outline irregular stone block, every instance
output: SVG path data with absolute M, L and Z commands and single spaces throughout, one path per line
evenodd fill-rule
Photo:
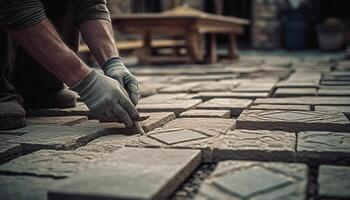
M 92 116 L 88 108 L 85 104 L 81 102 L 77 102 L 77 103 L 76 107 L 72 108 L 58 109 L 59 108 L 47 109 L 30 109 L 26 110 L 28 116 L 70 116 L 74 115 L 87 116 Z
M 269 96 L 269 93 L 267 92 L 200 92 L 193 97 L 195 98 L 199 98 L 203 100 L 206 100 L 216 98 L 232 98 L 249 99 L 264 98 Z
M 85 116 L 60 116 L 56 117 L 27 117 L 26 119 L 27 125 L 43 125 L 47 124 L 60 125 L 64 125 L 71 126 L 88 120 L 89 119 Z
M 159 90 L 160 93 L 181 93 L 181 92 L 185 93 L 189 93 L 191 89 L 192 88 L 200 84 L 200 82 L 188 82 L 186 83 L 178 84 L 167 87 Z
M 213 161 L 215 162 L 223 160 L 253 160 L 286 161 L 293 161 L 294 157 L 296 141 L 296 137 L 295 133 L 292 133 L 280 131 L 256 130 L 251 130 L 235 129 L 237 130 L 231 131 L 227 134 L 214 139 L 212 142 L 213 143 L 212 147 L 214 148 L 213 153 Z
M 175 100 L 184 100 L 189 99 L 190 94 L 184 93 L 174 93 L 172 94 L 157 94 L 144 98 L 140 99 L 139 104 L 145 104 L 156 103 L 160 103 Z
M 276 83 L 243 83 L 245 84 L 241 84 L 237 87 L 232 90 L 234 92 L 264 92 L 271 93 L 273 91 L 275 84 Z
M 294 97 L 292 98 L 260 98 L 255 100 L 253 104 L 267 104 L 294 105 L 319 105 L 346 106 L 350 106 L 350 98 L 346 97 Z
M 350 113 L 350 106 L 315 106 L 315 111 L 325 111 L 340 112 L 345 112 Z
M 313 131 L 350 131 L 350 124 L 349 120 L 345 117 L 343 113 L 336 112 L 316 111 L 294 111 L 272 110 L 244 110 L 237 120 L 237 128 L 240 129 L 263 130 L 278 130 L 290 132 Z
M 22 151 L 22 146 L 19 144 L 13 143 L 9 143 L 6 141 L 17 138 L 19 136 L 9 135 L 4 135 L 0 134 L 0 164 L 9 160 L 17 156 L 21 155 Z
M 76 148 L 83 145 L 96 138 L 104 134 L 104 129 L 100 127 L 69 126 L 40 125 L 32 125 L 19 129 L 12 132 L 28 132 L 20 137 L 13 139 L 7 141 L 11 143 L 21 144 L 23 148 L 23 151 L 28 152 L 39 149 L 54 149 L 59 150 L 63 149 L 67 150 Z
M 195 109 L 197 110 L 192 110 L 186 111 L 180 114 L 180 117 L 183 118 L 219 118 L 230 118 L 230 110 L 205 110 Z
M 160 103 L 142 103 L 138 104 L 137 109 L 141 112 L 174 112 L 177 117 L 183 112 L 194 108 L 203 101 L 199 100 L 196 100 L 192 99 L 193 100 L 173 100 Z
M 308 169 L 306 165 L 302 164 L 297 164 L 266 162 L 231 161 L 223 161 L 225 162 L 220 162 L 214 171 L 210 176 L 202 185 L 195 199 L 211 199 L 232 200 L 255 199 L 297 199 L 299 200 L 306 199 L 307 187 L 307 181 Z
M 48 198 L 50 200 L 74 198 L 75 199 L 143 199 L 165 199 L 171 195 L 175 190 L 192 172 L 200 163 L 200 151 L 196 150 L 155 149 L 124 148 L 110 155 L 110 159 L 92 166 L 88 169 L 83 171 L 71 178 L 62 181 L 60 185 L 53 188 L 49 191 Z
M 191 88 L 190 91 L 191 92 L 197 93 L 198 92 L 213 92 L 226 91 L 230 91 L 234 88 L 239 84 L 239 81 L 235 81 L 237 82 L 234 84 L 231 83 L 227 84 L 220 82 L 213 81 L 211 82 L 205 82 L 201 83 L 198 85 Z
M 198 105 L 196 108 L 199 109 L 203 109 L 226 110 L 230 110 L 232 116 L 239 116 L 242 111 L 249 106 L 252 102 L 251 100 L 239 99 L 223 99 L 215 98 L 217 99 L 212 99 L 208 101 Z
M 320 96 L 350 96 L 350 91 L 348 90 L 335 90 L 323 89 L 319 89 L 317 95 Z
M 276 85 L 276 88 L 312 88 L 317 89 L 319 86 L 318 82 L 320 81 L 318 80 L 314 81 L 303 81 L 305 82 L 297 81 L 282 81 Z
M 306 96 L 316 96 L 317 92 L 317 89 L 315 88 L 279 88 L 275 91 L 274 96 L 275 97 L 289 97 Z
M 0 199 L 9 200 L 47 200 L 47 195 L 48 187 L 55 185 L 60 181 L 55 179 L 49 178 L 40 177 L 24 176 L 16 176 L 0 175 Z
M 288 105 L 270 104 L 259 104 L 257 105 L 252 105 L 248 108 L 251 110 L 288 110 L 305 111 L 310 111 L 310 106 L 306 105 Z
M 334 199 L 332 198 L 349 199 L 350 197 L 350 189 L 349 191 L 350 185 L 350 167 L 346 166 L 339 166 L 323 165 L 319 167 L 318 180 L 317 179 L 318 185 L 318 195 L 322 198 L 329 198 Z
M 85 167 L 90 163 L 96 161 L 102 157 L 102 154 L 95 153 L 89 152 L 67 151 L 44 150 L 41 150 L 25 155 L 12 160 L 4 164 L 0 165 L 0 173 L 9 173 L 17 175 L 47 176 L 50 177 L 61 178 L 70 176 Z
M 157 94 L 160 89 L 164 88 L 169 86 L 169 84 L 163 83 L 139 83 L 140 93 L 142 97 L 146 97 L 150 96 L 154 94 Z
M 314 165 L 321 163 L 329 163 L 350 164 L 350 137 L 349 133 L 336 132 L 316 131 L 309 131 L 307 132 L 301 132 L 297 134 L 297 151 L 296 153 L 298 160 L 304 161 Z

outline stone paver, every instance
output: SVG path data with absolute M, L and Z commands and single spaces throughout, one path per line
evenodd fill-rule
M 270 93 L 266 92 L 200 92 L 193 97 L 195 98 L 199 98 L 203 100 L 206 100 L 216 98 L 235 98 L 248 99 L 252 99 L 268 97 Z
M 317 92 L 317 89 L 315 88 L 279 88 L 275 91 L 274 96 L 277 97 L 288 97 L 305 96 L 316 96 Z
M 26 121 L 28 125 L 38 125 L 42 124 L 43 125 L 47 124 L 60 125 L 65 125 L 69 126 L 81 123 L 82 122 L 86 121 L 89 119 L 85 116 L 59 116 L 57 117 L 28 117 L 27 116 Z
M 72 108 L 59 109 L 53 108 L 55 109 L 32 109 L 26 110 L 27 114 L 27 115 L 32 116 L 73 116 L 71 115 L 89 116 L 93 117 L 90 112 L 88 108 L 85 104 L 81 102 L 77 102 L 77 103 L 76 107 Z
M 10 159 L 20 155 L 22 152 L 22 146 L 19 144 L 6 142 L 9 140 L 15 139 L 16 138 L 20 136 L 10 135 L 6 135 L 0 134 L 0 164 Z
M 334 131 L 338 132 L 343 131 L 350 131 L 350 122 L 343 113 L 336 112 L 322 111 L 294 111 L 272 110 L 245 110 L 239 117 L 237 120 L 237 128 L 241 129 L 264 130 L 280 130 L 290 132 L 313 131 Z
M 96 161 L 102 157 L 101 154 L 89 152 L 67 151 L 44 150 L 40 150 L 30 154 L 19 157 L 8 162 L 4 164 L 0 165 L 0 173 L 9 173 L 19 175 L 45 176 L 50 177 L 61 178 L 70 176 L 80 170 L 84 167 L 89 163 Z
M 251 100 L 243 99 L 235 99 L 229 98 L 231 99 L 219 98 L 215 98 L 198 105 L 196 108 L 199 109 L 204 109 L 225 110 L 230 110 L 232 116 L 239 116 L 241 112 L 249 106 L 252 102 Z
M 282 161 L 293 161 L 294 159 L 296 141 L 296 137 L 295 133 L 286 132 L 280 131 L 256 130 L 249 130 L 237 129 L 230 132 L 226 135 L 221 136 L 212 141 L 213 145 L 211 146 L 214 148 L 212 157 L 214 162 L 231 159 L 238 160 L 259 160 Z
M 31 125 L 24 128 L 12 131 L 15 132 L 27 131 L 27 133 L 14 139 L 8 140 L 8 142 L 22 145 L 23 151 L 28 152 L 39 149 L 66 149 L 66 150 L 75 148 L 81 146 L 98 137 L 104 134 L 104 129 L 100 127 L 69 126 L 42 125 Z
M 0 199 L 9 200 L 47 200 L 47 195 L 48 187 L 55 185 L 60 181 L 55 179 L 49 178 L 40 177 L 24 176 L 16 176 L 0 175 Z
M 201 92 L 211 92 L 226 91 L 230 91 L 234 88 L 239 84 L 239 81 L 236 81 L 236 83 L 233 82 L 227 83 L 226 84 L 221 82 L 213 81 L 211 82 L 204 82 L 197 85 L 191 88 L 189 91 L 194 93 Z
M 124 148 L 112 154 L 108 160 L 95 165 L 71 178 L 65 180 L 59 185 L 50 190 L 48 196 L 49 200 L 74 198 L 75 199 L 142 199 L 166 199 L 191 173 L 200 163 L 200 151 L 196 150 L 147 149 L 129 148 Z
M 337 132 L 315 131 L 310 131 L 308 132 L 301 132 L 297 134 L 297 150 L 296 154 L 298 159 L 299 160 L 310 163 L 314 165 L 320 163 L 343 163 L 350 164 L 350 134 L 348 133 Z
M 202 118 L 208 118 L 206 117 L 213 118 L 230 118 L 230 110 L 212 110 L 198 109 L 194 109 L 196 110 L 192 110 L 186 111 L 180 114 L 180 117 L 183 118 L 197 118 L 195 117 Z
M 348 97 L 291 97 L 289 98 L 260 98 L 255 100 L 253 104 L 277 104 L 286 105 L 284 104 L 291 105 L 321 105 L 342 106 L 350 106 L 350 98 Z
M 345 199 L 349 199 L 350 197 L 350 167 L 346 166 L 339 166 L 323 165 L 319 167 L 318 178 L 317 183 L 318 181 L 318 195 L 322 198 L 336 199 L 338 198 Z
M 199 100 L 191 99 L 193 100 L 171 100 L 163 102 L 143 103 L 138 104 L 137 109 L 141 112 L 174 112 L 177 117 L 181 114 L 180 113 L 190 109 L 196 108 L 195 107 L 203 101 Z
M 257 105 L 252 105 L 248 108 L 251 110 L 288 110 L 305 111 L 310 111 L 310 106 L 306 105 L 288 105 L 270 104 L 259 104 Z
M 348 90 L 336 90 L 324 89 L 320 89 L 319 91 L 318 89 L 317 95 L 320 96 L 350 96 L 350 91 Z
M 306 165 L 300 164 L 296 164 L 260 162 L 236 161 L 223 161 L 225 162 L 220 162 L 209 178 L 202 184 L 199 192 L 195 199 L 199 200 L 204 199 L 238 200 L 249 199 L 292 199 L 299 200 L 306 199 L 308 169 Z

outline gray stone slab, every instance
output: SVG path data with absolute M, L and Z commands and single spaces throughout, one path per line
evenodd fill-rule
M 196 108 L 199 109 L 206 109 L 221 110 L 230 110 L 232 116 L 239 116 L 241 112 L 249 106 L 252 102 L 251 100 L 243 99 L 235 99 L 229 98 L 231 99 L 219 98 L 215 98 L 198 105 Z
M 317 80 L 315 81 L 286 81 L 282 81 L 276 85 L 276 88 L 313 88 L 317 89 L 319 86 L 319 81 Z
M 190 91 L 191 92 L 197 93 L 198 92 L 217 92 L 221 91 L 222 92 L 226 91 L 230 91 L 234 88 L 239 84 L 239 81 L 227 83 L 220 82 L 214 81 L 210 81 L 212 82 L 206 82 L 200 83 L 200 84 L 196 86 L 191 88 Z
M 172 85 L 168 87 L 163 88 L 158 91 L 161 93 L 179 93 L 183 92 L 185 93 L 189 93 L 192 88 L 197 86 L 201 83 L 199 82 L 189 82 L 185 83 Z
M 272 110 L 244 110 L 237 120 L 237 128 L 241 129 L 262 130 L 278 130 L 290 132 L 313 131 L 328 131 L 345 132 L 350 131 L 350 123 L 343 113 L 336 112 L 322 111 L 294 111 Z
M 253 104 L 267 104 L 294 105 L 319 105 L 346 106 L 350 106 L 350 98 L 348 97 L 291 97 L 289 98 L 260 98 L 255 100 Z
M 274 96 L 275 97 L 290 97 L 307 96 L 316 96 L 317 92 L 317 89 L 315 88 L 279 88 L 275 91 Z
M 74 199 L 142 199 L 165 199 L 171 195 L 175 190 L 192 172 L 200 164 L 200 151 L 196 150 L 155 149 L 124 148 L 111 155 L 109 160 L 97 164 L 71 178 L 63 181 L 60 185 L 53 188 L 49 191 L 48 198 L 50 200 L 75 198 Z
M 299 160 L 313 164 L 313 165 L 321 163 L 329 163 L 350 164 L 350 134 L 348 133 L 337 132 L 315 131 L 310 131 L 308 132 L 301 132 L 297 134 L 297 153 L 296 151 L 297 159 Z
M 0 199 L 7 200 L 47 200 L 47 195 L 48 187 L 55 185 L 60 181 L 50 178 L 39 177 L 25 176 L 10 176 L 0 175 Z
M 19 136 L 11 135 L 6 135 L 0 134 L 0 164 L 20 155 L 21 155 L 22 151 L 22 146 L 19 144 L 6 142 L 9 140 L 17 138 Z
M 22 145 L 23 151 L 28 152 L 39 149 L 54 149 L 59 150 L 63 149 L 67 150 L 76 148 L 83 145 L 96 138 L 104 134 L 104 129 L 100 127 L 69 126 L 42 125 L 31 125 L 22 129 L 12 130 L 15 132 L 28 131 L 27 133 L 19 137 L 14 139 L 8 140 L 8 142 Z
M 14 159 L 4 164 L 0 165 L 0 173 L 8 173 L 18 175 L 46 176 L 48 177 L 61 178 L 70 176 L 87 166 L 88 164 L 96 161 L 102 158 L 102 154 L 90 152 L 66 151 L 44 150 L 40 150 Z
M 305 111 L 310 111 L 310 106 L 308 105 L 288 105 L 270 104 L 259 104 L 257 105 L 252 105 L 248 108 L 251 110 L 288 110 Z
M 223 135 L 214 139 L 212 142 L 213 154 L 213 161 L 216 162 L 223 160 L 251 160 L 274 161 L 293 161 L 294 159 L 296 141 L 296 137 L 295 133 L 279 131 L 257 130 L 249 130 L 237 129 L 233 131 L 230 131 L 227 135 Z
M 192 110 L 186 111 L 180 114 L 180 117 L 183 118 L 220 118 L 230 118 L 230 110 L 212 110 L 198 109 L 194 109 L 196 110 Z
M 49 124 L 58 125 L 64 125 L 71 126 L 88 120 L 89 119 L 85 116 L 59 116 L 55 117 L 27 117 L 26 119 L 27 125 L 45 125 Z
M 86 116 L 91 116 L 92 118 L 92 115 L 89 110 L 87 106 L 83 103 L 82 102 L 78 102 L 76 106 L 77 107 L 72 108 L 58 109 L 59 108 L 47 109 L 30 109 L 26 110 L 28 116 L 69 116 L 75 115 Z
M 345 199 L 349 199 L 350 197 L 350 167 L 346 166 L 339 166 L 323 165 L 319 167 L 318 178 L 317 183 L 318 181 L 318 195 L 322 198 L 339 199 L 337 198 Z
M 203 100 L 206 100 L 216 98 L 233 98 L 248 99 L 252 99 L 269 97 L 269 93 L 267 92 L 200 92 L 193 97 L 195 98 L 199 98 Z
M 345 89 L 341 90 L 333 90 L 323 89 L 319 89 L 317 95 L 320 96 L 350 96 L 350 91 Z
M 299 200 L 306 199 L 307 189 L 307 181 L 308 169 L 306 165 L 268 162 L 231 161 L 223 161 L 225 162 L 220 162 L 212 174 L 205 181 L 202 185 L 195 199 L 199 200 L 204 199 L 236 200 L 251 199 L 292 199 Z
M 232 90 L 234 92 L 264 92 L 271 93 L 273 91 L 275 84 L 276 83 L 244 83 L 242 84 L 241 84 Z
M 178 116 L 183 112 L 194 108 L 203 101 L 199 100 L 191 99 L 189 100 L 171 100 L 162 102 L 146 103 L 142 103 L 138 104 L 137 109 L 141 112 L 174 112 L 176 116 Z
M 172 94 L 157 94 L 144 98 L 140 99 L 139 104 L 145 104 L 156 103 L 160 103 L 175 100 L 183 100 L 190 99 L 190 94 L 184 93 L 174 93 Z

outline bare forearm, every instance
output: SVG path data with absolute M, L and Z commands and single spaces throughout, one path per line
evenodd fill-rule
M 84 40 L 87 44 L 98 62 L 101 65 L 110 58 L 118 56 L 118 51 L 116 47 L 114 39 L 113 30 L 110 22 L 105 20 L 92 20 L 81 23 L 79 27 L 82 34 Z
M 15 31 L 13 30 L 9 31 L 10 33 L 21 46 L 36 60 L 48 70 L 65 83 L 69 86 L 72 86 L 76 84 L 85 77 L 86 77 L 91 70 L 77 57 L 75 53 L 68 48 L 60 38 L 58 34 L 54 28 L 48 20 L 44 20 L 44 21 L 34 26 L 21 30 Z

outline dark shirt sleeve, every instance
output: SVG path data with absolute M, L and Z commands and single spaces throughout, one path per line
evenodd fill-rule
M 110 16 L 109 12 L 107 8 L 107 4 L 106 0 L 74 0 L 76 10 L 75 19 L 76 23 L 81 23 L 88 20 L 92 20 L 101 19 L 110 21 Z
M 11 29 L 21 29 L 35 25 L 46 19 L 45 11 L 42 3 L 38 0 L 1 0 L 0 7 L 0 26 L 5 27 Z

